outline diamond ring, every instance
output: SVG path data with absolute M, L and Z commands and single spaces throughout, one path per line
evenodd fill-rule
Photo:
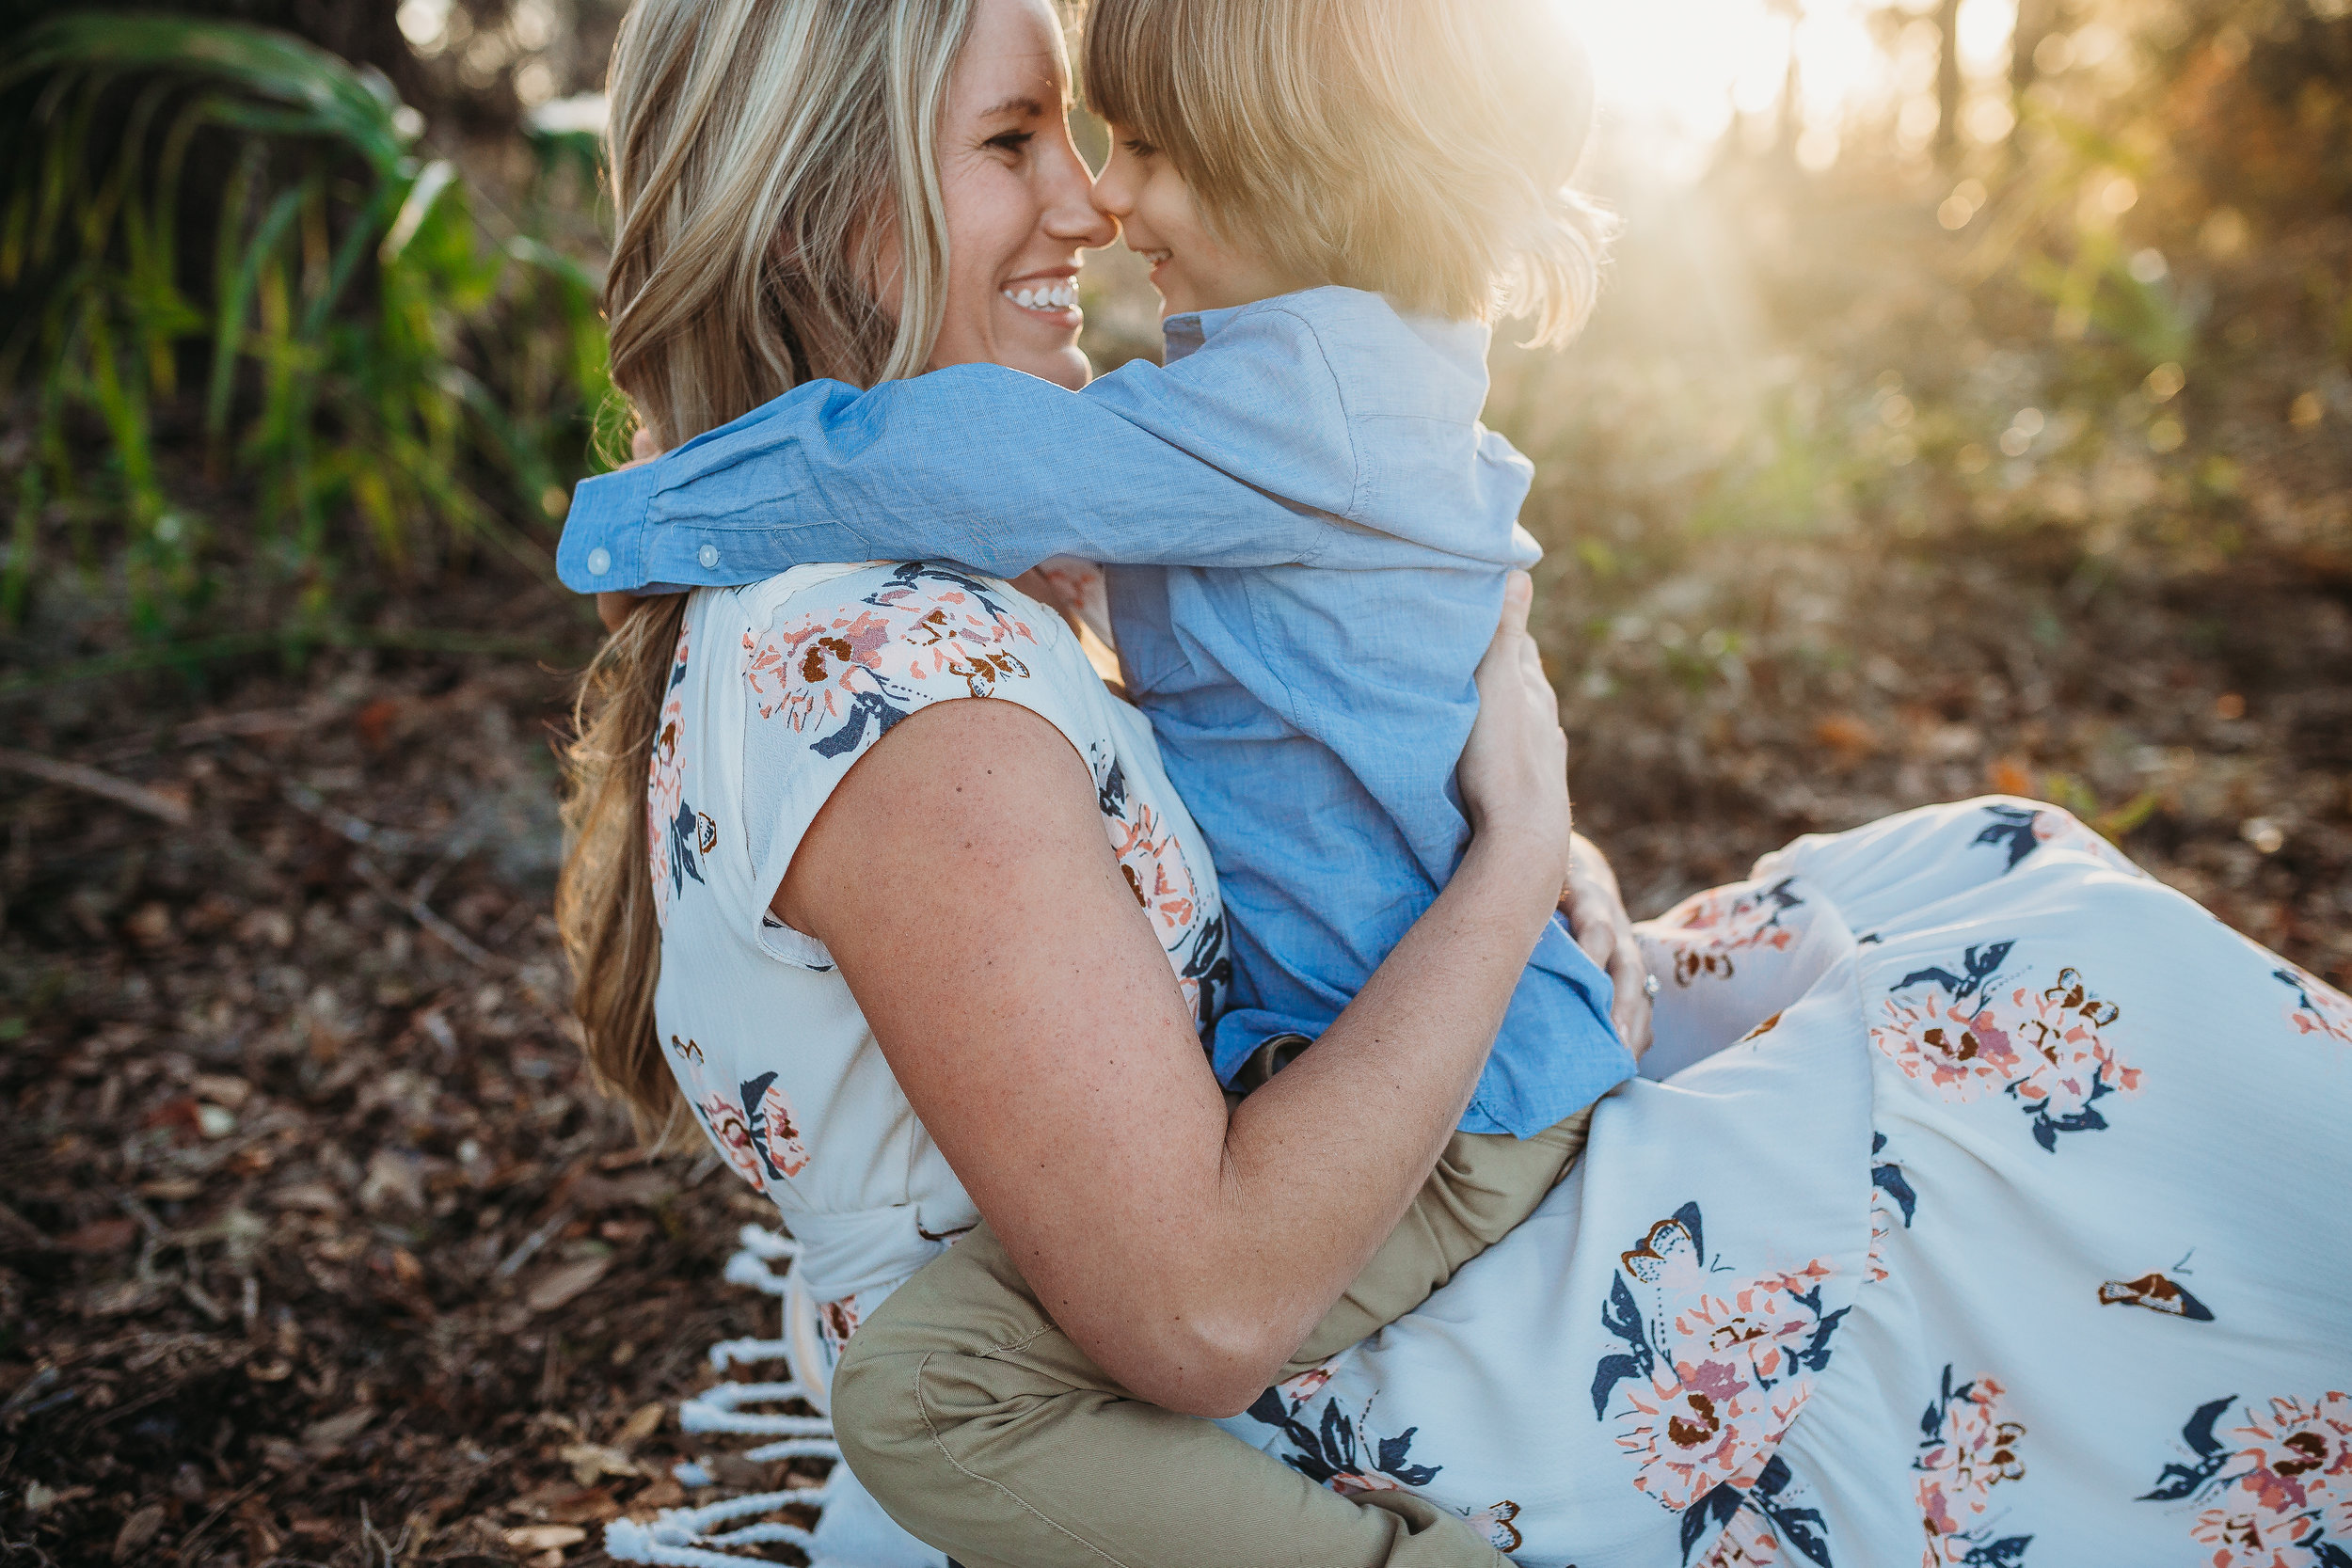
M 1661 987 L 1660 978 L 1654 974 L 1645 975 L 1643 986 L 1644 994 L 1648 998 L 1655 999 L 1660 992 Z

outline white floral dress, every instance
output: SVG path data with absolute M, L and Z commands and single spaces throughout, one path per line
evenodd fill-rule
M 1596 1568 L 1811 1563 L 1820 1568 L 2084 1568 L 2166 1563 L 2232 1568 L 2352 1568 L 2352 1001 L 2219 925 L 2054 807 L 1999 798 L 1915 812 L 1767 855 L 1749 881 L 1696 896 L 1641 932 L 1663 988 L 1649 1074 L 1602 1101 L 1580 1164 L 1533 1218 L 1391 1330 L 1265 1396 L 1228 1427 L 1342 1492 L 1408 1486 L 1468 1515 L 1518 1562 Z
M 672 1069 L 699 1124 L 737 1176 L 772 1199 L 800 1248 L 785 1307 L 793 1370 L 819 1407 L 841 1344 L 881 1299 L 978 1219 L 970 1199 L 912 1110 L 824 946 L 774 920 L 768 907 L 807 827 L 851 765 L 900 719 L 937 701 L 981 698 L 1020 703 L 1053 722 L 1090 768 L 1105 831 L 1135 896 L 1150 916 L 1197 1019 L 1211 1013 L 1232 971 L 1213 866 L 1159 763 L 1147 721 L 1109 694 L 1060 617 L 994 579 L 919 563 L 803 567 L 748 588 L 698 590 L 691 598 L 670 677 L 649 782 L 649 851 L 663 945 L 655 1020 Z M 938 895 L 985 920 L 988 889 L 943 887 Z

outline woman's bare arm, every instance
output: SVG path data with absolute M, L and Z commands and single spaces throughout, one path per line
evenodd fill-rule
M 826 942 L 918 1115 L 1062 1328 L 1135 1394 L 1182 1412 L 1226 1415 L 1254 1399 L 1394 1226 L 1457 1122 L 1566 869 L 1565 742 L 1524 633 L 1502 637 L 1480 675 L 1486 714 L 1464 759 L 1461 783 L 1479 832 L 1451 884 L 1321 1039 L 1230 1117 L 1164 953 L 1112 856 L 1086 766 L 1044 719 L 1007 702 L 943 703 L 902 721 L 852 769 L 807 833 L 774 904 L 781 918 Z

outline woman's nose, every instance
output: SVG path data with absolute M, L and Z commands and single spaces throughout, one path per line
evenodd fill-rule
M 1093 198 L 1092 184 L 1087 166 L 1073 147 L 1067 150 L 1066 168 L 1057 172 L 1048 195 L 1044 223 L 1047 231 L 1057 239 L 1086 248 L 1099 248 L 1109 245 L 1119 237 L 1117 219 L 1098 208 Z
M 1094 208 L 1108 218 L 1115 227 L 1133 212 L 1136 202 L 1136 194 L 1125 160 L 1115 148 L 1101 172 L 1092 182 L 1090 198 Z

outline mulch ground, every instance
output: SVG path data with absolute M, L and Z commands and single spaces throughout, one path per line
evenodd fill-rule
M 168 674 L 19 691 L 0 699 L 13 768 L 0 771 L 0 1564 L 597 1563 L 600 1520 L 683 1499 L 670 1465 L 708 1449 L 676 1431 L 676 1402 L 711 1379 L 700 1352 L 720 1338 L 773 1331 L 767 1302 L 717 1277 L 739 1227 L 772 1212 L 706 1157 L 646 1158 L 581 1073 L 548 903 L 559 842 L 550 745 L 564 681 L 524 659 L 342 654 L 222 673 L 200 693 Z M 1651 913 L 1798 832 L 1851 826 L 1901 806 L 2002 788 L 2065 800 L 2233 925 L 2340 983 L 2352 980 L 2352 579 L 2319 562 L 2242 555 L 2187 575 L 2084 578 L 2075 556 L 2011 534 L 1878 548 L 1833 540 L 1697 547 L 1671 572 L 1601 592 L 1565 577 L 1548 583 L 1544 611 L 1555 677 L 1567 697 L 1581 821 L 1618 859 L 1635 912 Z M 558 646 L 584 647 L 580 622 L 538 589 L 491 584 L 498 625 L 535 624 Z M 723 1482 L 784 1484 L 785 1467 L 721 1462 Z M 24 772 L 24 753 L 90 772 Z

